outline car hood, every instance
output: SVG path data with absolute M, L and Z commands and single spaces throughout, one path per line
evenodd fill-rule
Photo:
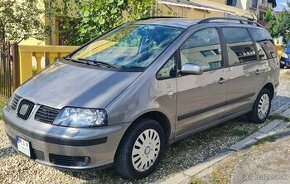
M 285 48 L 284 51 L 286 54 L 290 54 L 290 46 L 289 48 Z
M 46 69 L 38 75 L 33 78 L 20 87 L 16 92 L 16 94 L 24 98 L 32 101 L 38 104 L 44 105 L 60 109 L 66 106 L 94 108 L 104 108 L 132 83 L 142 72 L 129 72 L 117 71 L 89 66 L 82 64 L 78 64 L 70 62 L 57 62 Z

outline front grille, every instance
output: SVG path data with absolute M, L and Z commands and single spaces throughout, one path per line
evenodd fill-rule
M 40 151 L 36 149 L 31 148 L 31 159 L 37 160 L 35 159 L 41 160 L 45 160 L 44 156 L 44 152 Z M 8 137 L 11 142 L 13 146 L 17 148 L 17 146 L 16 139 L 15 139 L 8 135 Z
M 18 111 L 17 113 L 18 117 L 23 118 L 21 119 L 27 120 L 29 117 L 34 107 L 34 103 L 25 99 L 23 99 L 19 104 Z
M 16 110 L 18 104 L 21 97 L 17 95 L 16 94 L 12 100 L 11 104 L 11 108 L 14 110 Z
M 57 116 L 60 110 L 45 106 L 41 106 L 36 113 L 35 118 L 35 120 L 42 121 L 40 122 L 48 123 L 52 124 L 55 119 Z
M 31 154 L 31 158 L 35 160 L 37 159 L 38 160 L 45 160 L 44 156 L 44 152 L 43 152 L 39 150 L 33 149 L 33 147 L 31 151 L 32 151 Z
M 90 157 L 74 156 L 68 156 L 52 154 L 49 154 L 49 158 L 50 162 L 57 165 L 68 166 L 85 166 L 89 164 L 90 162 Z

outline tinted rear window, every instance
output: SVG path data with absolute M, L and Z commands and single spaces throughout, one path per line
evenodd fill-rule
M 225 39 L 227 43 L 233 43 L 246 42 L 250 42 L 252 41 L 250 36 L 246 28 L 223 28 L 223 32 Z
M 256 61 L 257 59 L 256 51 L 253 42 L 247 29 L 245 28 L 222 28 L 222 32 L 223 32 L 226 43 L 228 54 L 229 61 L 229 65 L 232 66 L 237 65 L 242 63 Z
M 255 41 L 271 40 L 272 40 L 272 38 L 270 34 L 265 30 L 257 28 L 250 28 L 250 30 L 252 34 Z

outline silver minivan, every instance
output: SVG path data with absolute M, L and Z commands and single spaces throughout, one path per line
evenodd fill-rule
M 275 46 L 269 33 L 259 25 L 253 22 L 237 19 L 212 18 L 199 21 L 180 18 L 152 18 L 125 24 L 91 41 L 49 67 L 17 89 L 4 110 L 5 129 L 14 149 L 39 163 L 59 168 L 78 170 L 113 166 L 122 177 L 129 179 L 137 179 L 148 175 L 158 166 L 166 146 L 200 131 L 241 115 L 247 114 L 250 120 L 255 123 L 263 123 L 267 117 L 279 83 L 279 63 Z

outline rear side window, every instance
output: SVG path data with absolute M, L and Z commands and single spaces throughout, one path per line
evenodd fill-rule
M 258 55 L 260 60 L 264 60 L 274 58 L 278 57 L 277 56 L 276 48 L 273 42 L 273 40 L 270 34 L 266 30 L 258 28 L 250 28 L 250 31 L 253 37 L 256 42 L 257 49 L 258 51 Z
M 247 30 L 248 29 L 242 28 L 223 28 L 223 31 L 226 42 L 230 44 L 233 43 L 252 42 L 250 41 L 252 41 L 250 36 Z
M 252 34 L 255 41 L 259 41 L 272 40 L 272 38 L 270 34 L 265 30 L 256 28 L 251 28 L 250 30 Z
M 222 32 L 223 32 L 226 43 L 227 49 L 228 51 L 229 63 L 231 66 L 253 61 L 256 61 L 257 59 L 256 53 L 255 49 L 254 44 L 248 31 L 246 28 L 222 28 Z

